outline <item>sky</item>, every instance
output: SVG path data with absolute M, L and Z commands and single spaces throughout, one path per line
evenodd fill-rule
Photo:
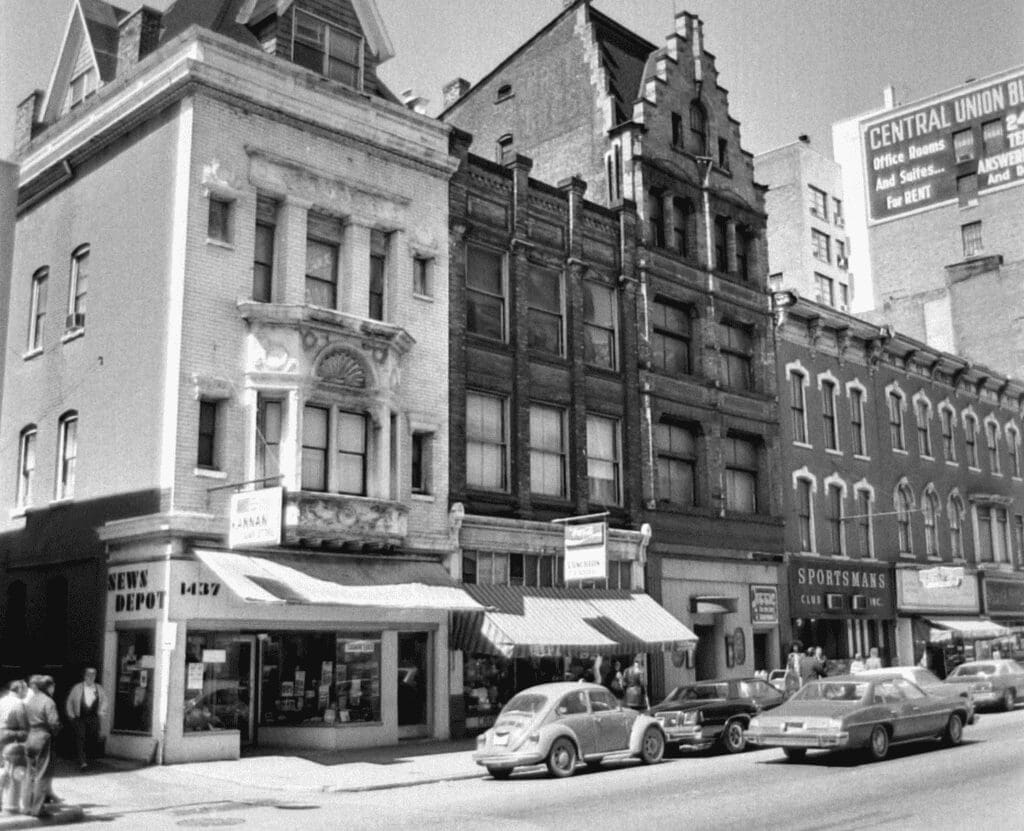
M 741 122 L 742 148 L 757 154 L 787 143 L 806 133 L 821 153 L 831 153 L 831 123 L 881 106 L 884 87 L 894 85 L 898 102 L 907 102 L 1024 63 L 1024 4 L 1019 0 L 594 0 L 595 7 L 660 46 L 672 30 L 674 10 L 696 12 L 704 22 L 705 48 L 716 56 L 720 84 L 729 90 L 730 114 Z M 429 114 L 439 112 L 443 85 L 459 76 L 475 82 L 560 12 L 563 0 L 377 0 L 397 55 L 380 69 L 383 79 L 397 95 L 409 88 L 430 100 Z M 0 0 L 0 158 L 10 158 L 16 105 L 35 89 L 47 86 L 73 0 Z M 120 0 L 115 4 L 131 11 L 143 4 L 138 0 Z M 168 6 L 167 0 L 149 0 L 148 5 L 158 9 Z

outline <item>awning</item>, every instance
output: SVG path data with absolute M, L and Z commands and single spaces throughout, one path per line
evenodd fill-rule
M 970 640 L 982 640 L 1006 637 L 1012 634 L 1011 630 L 992 621 L 983 619 L 963 619 L 927 619 L 932 629 L 929 640 L 936 643 L 950 640 L 954 637 L 959 637 Z
M 691 597 L 691 612 L 695 614 L 722 614 L 735 613 L 737 609 L 737 598 L 729 596 L 722 596 L 702 595 Z
M 607 655 L 688 648 L 697 643 L 696 635 L 648 595 L 624 591 L 571 588 L 535 588 L 480 585 L 463 587 L 470 595 L 487 609 L 482 613 L 454 615 L 450 645 L 467 652 L 501 655 L 507 657 L 533 657 L 551 655 Z
M 453 580 L 439 563 L 427 560 L 275 552 L 271 558 L 248 552 L 205 550 L 195 549 L 195 556 L 220 577 L 225 586 L 244 602 L 266 604 L 292 604 L 424 609 L 454 611 L 480 611 L 481 607 Z

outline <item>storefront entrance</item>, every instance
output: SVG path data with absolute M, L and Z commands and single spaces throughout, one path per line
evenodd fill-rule
M 430 704 L 429 700 L 430 682 L 429 674 L 430 660 L 430 638 L 428 632 L 398 632 L 398 686 L 397 695 L 399 738 L 423 737 L 429 735 L 429 720 Z
M 241 746 L 254 743 L 258 699 L 256 695 L 256 672 L 257 640 L 254 635 L 201 632 L 187 635 L 186 688 L 183 715 L 183 729 L 185 733 L 219 730 L 238 730 Z

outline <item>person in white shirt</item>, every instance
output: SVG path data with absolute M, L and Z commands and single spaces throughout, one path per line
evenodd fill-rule
M 90 756 L 96 754 L 101 739 L 105 733 L 104 726 L 108 708 L 106 691 L 96 682 L 97 670 L 93 667 L 85 667 L 83 674 L 83 680 L 75 685 L 70 692 L 66 701 L 66 712 L 71 724 L 73 732 L 77 759 L 81 769 L 87 769 Z
M 24 699 L 27 689 L 26 683 L 21 680 L 13 680 L 8 686 L 8 691 L 0 700 L 0 755 L 3 765 L 0 775 L 0 800 L 4 814 L 14 814 L 20 811 L 22 800 L 21 795 L 27 768 L 27 760 L 24 743 L 28 734 L 28 722 Z

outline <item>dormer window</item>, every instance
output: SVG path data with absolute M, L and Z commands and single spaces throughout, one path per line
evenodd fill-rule
M 317 72 L 329 78 L 357 89 L 362 88 L 363 40 L 360 35 L 331 24 L 306 12 L 295 10 L 292 49 L 292 59 L 295 63 Z
M 95 69 L 90 67 L 73 78 L 69 84 L 67 98 L 67 110 L 72 110 L 80 105 L 97 90 L 97 77 Z

